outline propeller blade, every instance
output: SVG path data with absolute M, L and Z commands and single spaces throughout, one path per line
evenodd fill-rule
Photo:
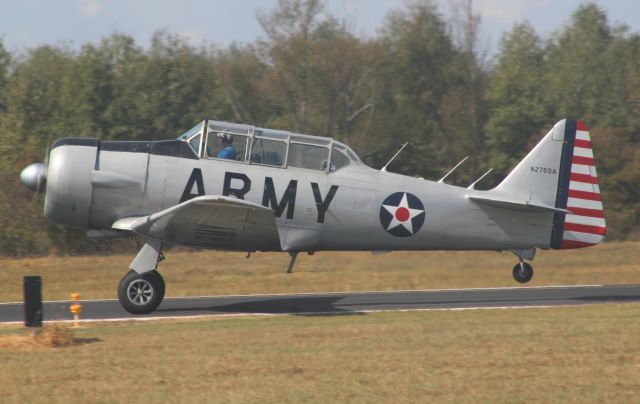
M 43 188 L 46 184 L 46 178 L 48 167 L 49 157 L 51 146 L 51 145 L 48 138 L 47 141 L 47 146 L 45 151 L 44 162 L 43 164 L 45 169 L 44 174 L 44 181 L 38 181 L 36 191 L 36 198 L 40 203 L 40 198 L 39 194 L 41 194 L 42 186 Z

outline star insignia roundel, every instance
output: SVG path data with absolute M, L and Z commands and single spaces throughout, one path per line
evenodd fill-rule
M 388 196 L 383 202 L 380 209 L 380 222 L 383 228 L 390 234 L 397 237 L 408 237 L 418 232 L 424 223 L 425 219 L 425 211 L 424 206 L 420 200 L 414 195 L 406 192 L 397 192 Z

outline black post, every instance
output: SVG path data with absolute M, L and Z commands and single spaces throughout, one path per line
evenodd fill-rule
M 41 291 L 42 287 L 42 281 L 40 276 L 24 276 L 24 309 L 25 327 L 42 327 L 43 316 L 42 293 Z

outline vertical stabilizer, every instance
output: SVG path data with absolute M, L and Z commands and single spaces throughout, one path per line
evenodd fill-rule
M 582 122 L 570 119 L 566 119 L 557 123 L 535 147 L 509 174 L 494 190 L 519 200 L 523 199 L 532 205 L 552 206 L 559 210 L 554 213 L 550 247 L 556 249 L 580 248 L 597 244 L 603 240 L 607 230 L 600 193 L 591 141 L 588 130 Z

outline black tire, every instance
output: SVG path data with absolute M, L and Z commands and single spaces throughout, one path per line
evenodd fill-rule
M 513 276 L 516 281 L 520 283 L 527 283 L 532 279 L 533 275 L 533 269 L 531 265 L 525 262 L 520 262 L 515 265 L 513 269 Z
M 118 287 L 118 298 L 123 308 L 127 311 L 133 314 L 147 314 L 153 312 L 160 304 L 164 298 L 165 290 L 165 284 L 161 275 L 156 270 L 140 274 L 131 270 L 121 280 Z

